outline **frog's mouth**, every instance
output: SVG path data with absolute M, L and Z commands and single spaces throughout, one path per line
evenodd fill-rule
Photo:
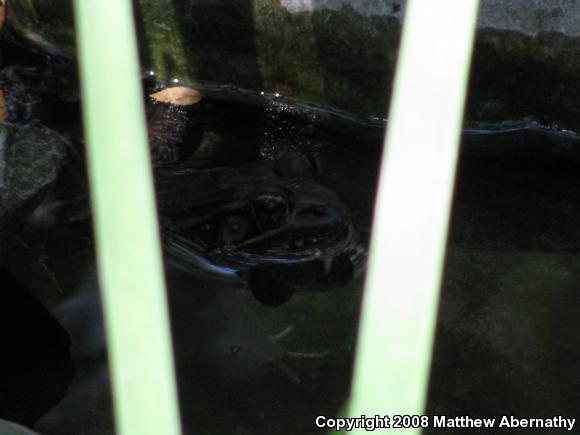
M 212 246 L 206 234 L 201 237 L 193 237 L 193 232 L 179 234 L 169 229 L 164 229 L 164 240 L 173 248 L 170 252 L 177 253 L 180 258 L 187 252 L 186 257 L 193 261 L 192 266 L 198 266 L 198 261 L 195 261 L 198 256 L 203 256 L 207 261 L 227 267 L 240 270 L 258 266 L 304 263 L 313 260 L 319 260 L 323 263 L 331 261 L 334 257 L 357 248 L 358 240 L 353 226 L 348 222 L 340 222 L 330 227 L 295 228 L 290 226 L 279 229 L 274 229 L 248 238 L 236 244 L 225 244 L 218 246 Z
M 248 255 L 254 255 L 258 256 L 285 259 L 298 258 L 319 257 L 326 253 L 331 255 L 336 252 L 341 252 L 353 241 L 354 231 L 350 223 L 343 221 L 327 227 L 312 226 L 308 228 L 301 228 L 290 226 L 269 231 L 248 239 L 236 245 L 228 245 L 216 251 L 222 253 L 234 251 L 243 251 Z
M 249 287 L 256 298 L 262 303 L 269 306 L 278 306 L 288 301 L 296 290 L 322 291 L 335 287 L 346 286 L 363 272 L 365 259 L 364 250 L 359 242 L 351 225 L 344 224 L 340 235 L 329 230 L 327 234 L 317 233 L 311 237 L 305 237 L 305 243 L 311 243 L 312 247 L 306 246 L 294 251 L 290 248 L 290 240 L 296 236 L 292 233 L 280 233 L 273 239 L 269 238 L 250 243 L 243 249 L 239 247 L 231 247 L 215 250 L 210 253 L 200 251 L 202 246 L 169 231 L 164 231 L 165 247 L 176 266 L 188 272 L 205 275 L 212 278 Z M 323 234 L 332 236 L 322 238 Z

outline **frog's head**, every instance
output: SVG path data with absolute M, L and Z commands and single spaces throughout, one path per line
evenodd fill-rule
M 350 282 L 362 253 L 347 208 L 335 192 L 317 182 L 312 164 L 304 155 L 289 151 L 275 161 L 261 160 L 239 168 L 222 168 L 203 170 L 174 172 L 158 176 L 160 211 L 165 232 L 167 249 L 183 265 L 247 282 L 255 295 L 262 303 L 277 305 L 286 301 L 296 289 L 310 288 L 321 289 Z

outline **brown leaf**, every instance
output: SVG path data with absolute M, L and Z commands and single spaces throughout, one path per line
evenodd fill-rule
M 159 102 L 168 104 L 185 106 L 198 103 L 202 98 L 201 94 L 197 90 L 185 87 L 171 87 L 150 95 L 154 99 Z

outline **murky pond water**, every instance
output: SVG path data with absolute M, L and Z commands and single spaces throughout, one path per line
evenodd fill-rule
M 580 225 L 580 138 L 575 133 L 541 126 L 530 119 L 503 124 L 468 126 L 464 131 L 429 397 L 428 412 L 441 415 L 466 415 L 488 417 L 511 414 L 527 417 L 576 417 L 580 407 L 578 370 L 580 329 Z M 360 276 L 343 287 L 326 286 L 325 291 L 297 291 L 289 301 L 273 308 L 261 304 L 249 291 L 221 280 L 204 277 L 178 267 L 168 256 L 166 268 L 182 416 L 186 434 L 315 433 L 314 417 L 337 414 L 348 396 L 362 285 Z M 76 372 L 64 398 L 33 425 L 42 434 L 105 434 L 114 432 L 106 352 L 86 196 L 81 145 L 71 147 L 68 163 L 56 185 L 40 206 L 3 245 L 3 265 L 40 301 L 69 334 Z M 284 145 L 305 153 L 317 172 L 316 181 L 334 193 L 350 212 L 350 218 L 363 243 L 369 231 L 384 124 L 379 120 L 357 120 L 332 111 L 296 105 L 285 100 L 238 93 L 230 89 L 203 89 L 205 108 L 197 115 L 199 146 L 193 158 L 200 166 L 214 162 L 233 167 L 250 164 L 255 158 L 266 158 Z M 66 121 L 45 121 L 74 142 L 80 133 L 72 115 L 75 106 L 67 103 Z M 19 376 L 28 376 L 25 365 Z
M 320 414 L 335 415 L 348 394 L 360 297 L 362 268 L 339 287 L 327 283 L 319 289 L 298 289 L 289 302 L 273 308 L 258 302 L 250 291 L 214 276 L 199 276 L 168 255 L 166 268 L 182 416 L 186 433 L 275 433 L 288 430 L 295 433 L 313 432 L 313 419 Z M 34 429 L 46 434 L 113 433 L 110 389 L 107 372 L 105 343 L 93 252 L 93 243 L 87 206 L 81 145 L 77 143 L 79 126 L 53 123 L 52 118 L 45 121 L 73 143 L 69 160 L 52 192 L 11 239 L 4 263 L 50 311 L 70 335 L 76 374 L 63 400 L 39 420 Z M 205 97 L 192 122 L 201 130 L 195 136 L 197 150 L 186 166 L 215 172 L 215 167 L 246 168 L 250 175 L 259 169 L 253 161 L 267 160 L 282 147 L 292 147 L 305 155 L 316 173 L 316 192 L 322 192 L 332 209 L 339 201 L 347 207 L 361 246 L 366 241 L 373 201 L 376 168 L 382 134 L 382 124 L 369 128 L 332 112 L 295 106 L 277 98 L 253 97 L 216 88 L 201 90 Z M 224 194 L 217 187 L 206 183 L 203 187 L 212 195 Z M 232 177 L 245 176 L 239 182 L 254 182 L 246 173 L 230 172 Z M 235 191 L 225 198 L 232 204 L 238 199 Z M 272 175 L 272 184 L 281 177 Z M 183 202 L 189 200 L 184 189 Z

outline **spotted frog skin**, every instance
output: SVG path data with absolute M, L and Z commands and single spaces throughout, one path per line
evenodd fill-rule
M 157 171 L 156 182 L 161 222 L 166 250 L 179 266 L 195 273 L 209 274 L 216 278 L 237 282 L 250 288 L 258 300 L 267 305 L 279 305 L 287 301 L 296 290 L 308 289 L 321 290 L 334 285 L 347 285 L 353 278 L 361 261 L 362 251 L 347 208 L 334 192 L 318 182 L 309 161 L 300 153 L 290 151 L 275 160 L 261 159 L 238 168 L 226 167 L 200 170 L 178 169 Z

